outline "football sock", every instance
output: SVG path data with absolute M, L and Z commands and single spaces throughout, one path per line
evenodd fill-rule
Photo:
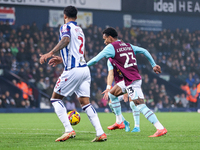
M 55 112 L 60 120 L 63 124 L 63 125 L 65 128 L 65 132 L 69 132 L 73 131 L 73 129 L 70 123 L 68 118 L 67 111 L 62 101 L 63 100 L 57 99 L 51 99 L 51 102 L 54 108 Z
M 112 112 L 115 114 L 112 106 L 112 103 L 108 103 L 109 106 Z
M 122 116 L 121 109 L 121 105 L 118 99 L 119 98 L 113 95 L 109 92 L 108 94 L 110 99 L 111 99 L 113 110 L 116 116 L 116 123 L 119 124 L 122 122 Z
M 139 110 L 135 105 L 133 101 L 130 101 L 130 106 L 132 110 L 133 114 L 134 121 L 135 123 L 135 127 L 139 127 L 140 125 L 140 111 Z
M 123 116 L 124 115 L 121 115 L 122 117 L 122 121 L 126 120 L 125 119 Z
M 158 120 L 156 116 L 146 105 L 147 104 L 141 104 L 137 106 L 140 112 L 156 127 L 156 129 L 164 129 L 164 128 L 160 122 Z
M 154 125 L 156 128 L 157 129 L 164 129 L 163 125 L 162 125 L 159 121 L 154 124 Z
M 112 106 L 112 103 L 110 103 L 108 104 L 112 112 L 115 114 Z M 125 119 L 121 113 L 122 119 L 123 122 Z
M 96 136 L 99 136 L 103 134 L 104 132 L 101 125 L 96 111 L 93 106 L 89 103 L 89 104 L 86 105 L 82 107 L 82 108 L 86 113 L 90 121 L 94 127 L 96 131 Z

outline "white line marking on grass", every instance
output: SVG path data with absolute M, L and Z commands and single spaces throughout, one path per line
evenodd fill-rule
M 15 130 L 13 129 L 22 130 L 39 130 L 37 131 L 42 130 L 51 130 L 49 131 L 53 130 L 52 131 L 58 130 L 62 131 L 60 130 L 64 131 L 61 129 L 31 129 L 17 128 L 0 128 L 0 129 L 7 130 Z M 50 134 L 48 133 L 0 133 L 1 134 Z M 75 130 L 75 132 L 79 132 L 82 133 L 80 132 L 85 133 L 89 133 L 96 134 L 96 132 L 90 131 L 83 131 Z M 108 135 L 112 135 L 110 134 L 105 134 Z M 51 134 L 54 135 L 56 134 Z
M 7 135 L 10 134 L 23 134 L 21 135 L 26 134 L 31 134 L 29 135 L 34 134 L 45 134 L 52 135 L 56 135 L 58 134 L 46 133 L 0 133 L 1 134 Z

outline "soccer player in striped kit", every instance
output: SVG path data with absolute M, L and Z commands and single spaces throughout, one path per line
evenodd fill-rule
M 64 24 L 60 28 L 60 34 L 59 43 L 49 52 L 43 55 L 40 55 L 40 63 L 42 64 L 46 62 L 48 58 L 52 57 L 49 62 L 50 65 L 55 66 L 58 64 L 63 63 L 64 65 L 64 70 L 60 77 L 59 77 L 54 89 L 51 99 L 51 102 L 59 119 L 62 122 L 65 129 L 65 133 L 54 141 L 64 141 L 70 138 L 75 138 L 76 134 L 71 125 L 68 119 L 67 111 L 62 101 L 63 97 L 71 96 L 75 92 L 83 109 L 87 114 L 90 121 L 94 127 L 96 131 L 96 138 L 91 142 L 106 141 L 107 137 L 102 128 L 96 111 L 90 103 L 89 99 L 90 95 L 90 86 L 91 78 L 89 69 L 85 61 L 84 56 L 85 42 L 85 38 L 84 34 L 82 30 L 75 21 L 77 17 L 77 9 L 73 6 L 67 6 L 64 10 Z M 61 57 L 53 55 L 60 50 Z
M 154 125 L 157 130 L 153 135 L 149 136 L 150 137 L 158 137 L 163 135 L 167 133 L 167 131 L 159 121 L 154 113 L 148 108 L 144 102 L 144 96 L 141 88 L 142 80 L 137 67 L 136 57 L 135 54 L 140 53 L 144 54 L 147 58 L 151 64 L 153 68 L 153 71 L 158 74 L 161 73 L 161 69 L 159 65 L 156 65 L 156 64 L 153 59 L 149 52 L 145 49 L 140 47 L 134 46 L 128 43 L 125 43 L 117 39 L 118 35 L 118 34 L 114 28 L 109 27 L 103 31 L 103 36 L 104 42 L 107 46 L 95 57 L 88 62 L 87 65 L 89 66 L 93 65 L 98 62 L 101 58 L 105 57 L 110 59 L 111 63 L 118 69 L 119 69 L 123 76 L 127 92 L 132 101 L 129 103 L 134 103 L 137 107 L 140 112 Z M 120 87 L 116 85 L 110 90 L 108 94 L 111 99 L 112 103 L 118 102 L 118 98 L 116 97 L 122 94 L 119 89 Z M 116 107 L 116 115 L 120 115 L 121 111 L 120 107 Z

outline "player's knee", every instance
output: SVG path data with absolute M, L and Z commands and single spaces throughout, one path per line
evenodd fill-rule
M 89 98 L 85 97 L 81 97 L 80 96 L 79 101 L 82 107 L 90 103 Z

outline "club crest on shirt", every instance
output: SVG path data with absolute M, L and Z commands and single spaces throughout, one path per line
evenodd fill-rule
M 123 76 L 120 70 L 118 68 L 117 71 L 120 77 L 122 77 Z

